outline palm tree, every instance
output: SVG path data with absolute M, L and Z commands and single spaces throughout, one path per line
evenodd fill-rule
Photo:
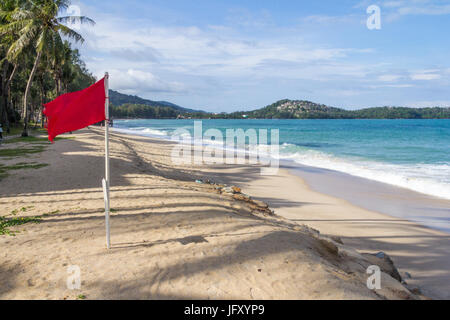
M 7 58 L 11 60 L 15 59 L 29 46 L 33 47 L 35 51 L 35 57 L 33 67 L 30 73 L 25 91 L 23 102 L 24 114 L 24 126 L 22 136 L 28 136 L 28 124 L 29 116 L 28 103 L 32 83 L 41 58 L 43 53 L 47 52 L 51 53 L 59 47 L 62 42 L 61 35 L 77 42 L 84 43 L 84 39 L 79 33 L 62 24 L 68 22 L 74 22 L 94 24 L 94 21 L 84 16 L 58 17 L 60 11 L 68 8 L 71 0 L 30 0 L 24 2 L 18 7 L 14 11 L 10 16 L 10 21 L 7 25 L 0 26 L 0 35 L 15 33 L 21 35 L 11 45 L 7 53 Z
M 63 52 L 63 57 L 64 57 L 60 75 L 61 89 L 64 93 L 68 93 L 68 88 L 69 84 L 71 81 L 76 75 L 74 70 L 74 66 L 76 62 L 75 60 L 74 62 L 74 53 L 69 42 L 65 41 L 64 43 Z
M 15 35 L 11 34 L 7 34 L 0 39 L 0 71 L 1 69 L 0 77 L 1 81 L 0 90 L 1 95 L 0 104 L 0 110 L 1 116 L 0 121 L 6 129 L 9 134 L 9 120 L 10 116 L 9 111 L 10 86 L 18 67 L 17 61 L 8 61 L 6 56 L 7 50 L 13 41 Z M 0 3 L 0 26 L 5 25 L 9 22 L 10 16 L 19 3 L 19 0 L 5 0 Z
M 53 48 L 53 52 L 49 55 L 51 59 L 51 68 L 55 83 L 56 96 L 62 95 L 61 94 L 64 90 L 64 82 L 66 79 L 70 81 L 72 75 L 70 72 L 70 68 L 72 61 L 72 50 L 69 42 L 65 41 L 60 43 L 57 38 L 55 42 L 56 46 Z

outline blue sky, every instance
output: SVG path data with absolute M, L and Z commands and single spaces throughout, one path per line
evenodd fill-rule
M 318 1 L 288 0 L 270 1 L 266 0 L 252 1 L 217 0 L 183 1 L 159 0 L 155 1 L 84 0 L 72 2 L 80 8 L 80 13 L 90 17 L 98 23 L 92 27 L 80 27 L 86 41 L 80 48 L 89 69 L 99 78 L 107 70 L 111 75 L 111 87 L 124 93 L 133 94 L 154 100 L 166 100 L 186 107 L 216 112 L 224 111 L 247 110 L 262 107 L 284 98 L 308 100 L 349 109 L 389 105 L 408 106 L 450 106 L 450 43 L 448 35 L 450 28 L 450 0 L 392 0 L 376 1 L 324 0 Z M 366 11 L 371 4 L 381 7 L 381 30 L 369 30 L 365 24 L 369 16 Z

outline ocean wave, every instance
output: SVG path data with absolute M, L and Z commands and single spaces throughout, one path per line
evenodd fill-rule
M 282 143 L 279 148 L 280 154 L 276 157 L 282 160 L 288 160 L 298 164 L 342 172 L 355 176 L 396 186 L 408 189 L 425 194 L 446 199 L 450 199 L 450 164 L 445 163 L 441 164 L 413 164 L 403 165 L 378 162 L 360 158 L 348 158 L 340 157 L 321 151 L 313 150 L 310 145 L 304 144 Z M 165 130 L 151 129 L 147 127 L 136 127 L 134 128 L 114 128 L 113 130 L 124 133 L 172 140 L 172 130 Z M 247 146 L 246 150 L 239 150 L 242 152 L 258 153 L 265 158 L 271 157 L 271 145 L 259 145 L 257 146 Z M 206 140 L 196 141 L 190 140 L 188 141 L 184 140 L 179 142 L 187 142 L 217 148 L 229 149 L 231 147 L 222 141 Z M 181 139 L 186 138 L 182 136 Z
M 159 137 L 159 138 L 163 137 L 167 138 L 171 135 L 166 131 L 154 129 L 151 129 L 147 127 L 124 128 L 119 128 L 115 127 L 117 128 L 113 128 L 113 131 L 125 133 L 145 136 L 152 137 Z
M 412 190 L 421 193 L 446 199 L 450 199 L 450 164 L 411 164 L 405 165 L 393 164 L 371 161 L 364 159 L 354 159 L 338 157 L 314 150 L 305 150 L 294 152 L 286 152 L 286 148 L 281 147 L 280 159 L 287 160 L 303 165 L 337 171 L 364 178 Z

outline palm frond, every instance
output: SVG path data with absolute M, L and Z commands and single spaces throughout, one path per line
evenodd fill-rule
M 15 21 L 27 19 L 31 19 L 35 18 L 35 16 L 33 12 L 29 10 L 17 9 L 10 13 L 10 18 Z
M 51 31 L 47 28 L 45 28 L 40 34 L 36 43 L 36 48 L 38 52 L 42 52 L 49 46 L 51 46 Z
M 59 8 L 59 10 L 63 9 L 67 9 L 70 5 L 71 1 L 69 0 L 54 0 L 55 5 Z
M 11 12 L 2 10 L 0 10 L 0 21 L 4 20 L 8 20 L 8 19 L 10 16 Z
M 27 19 L 25 20 L 15 21 L 5 25 L 0 25 L 0 35 L 3 35 L 9 33 L 23 33 L 23 31 L 22 30 L 29 24 L 34 20 L 30 19 Z
M 57 26 L 57 30 L 61 32 L 61 34 L 72 40 L 73 40 L 76 42 L 84 43 L 85 40 L 84 39 L 82 35 L 64 25 L 61 24 Z
M 73 24 L 77 23 L 82 24 L 88 24 L 92 26 L 96 24 L 95 21 L 85 16 L 65 16 L 63 17 L 58 17 L 56 20 L 60 23 L 68 23 Z
M 64 44 L 59 33 L 57 32 L 53 32 L 51 36 L 52 40 L 50 45 L 49 48 L 51 52 L 51 57 L 55 64 L 61 64 L 63 59 L 64 49 Z
M 21 35 L 10 47 L 6 56 L 13 60 L 17 59 L 18 55 L 34 40 L 37 33 L 38 28 L 35 24 L 31 22 L 21 30 Z

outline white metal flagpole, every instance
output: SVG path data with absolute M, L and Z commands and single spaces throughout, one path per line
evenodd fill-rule
M 105 213 L 106 235 L 106 241 L 107 249 L 110 249 L 110 187 L 110 172 L 109 149 L 109 127 L 110 123 L 109 114 L 109 75 L 106 71 L 105 76 L 105 92 L 106 96 L 105 105 L 105 115 L 106 119 L 105 124 L 105 178 L 103 181 L 103 187 L 105 203 Z

